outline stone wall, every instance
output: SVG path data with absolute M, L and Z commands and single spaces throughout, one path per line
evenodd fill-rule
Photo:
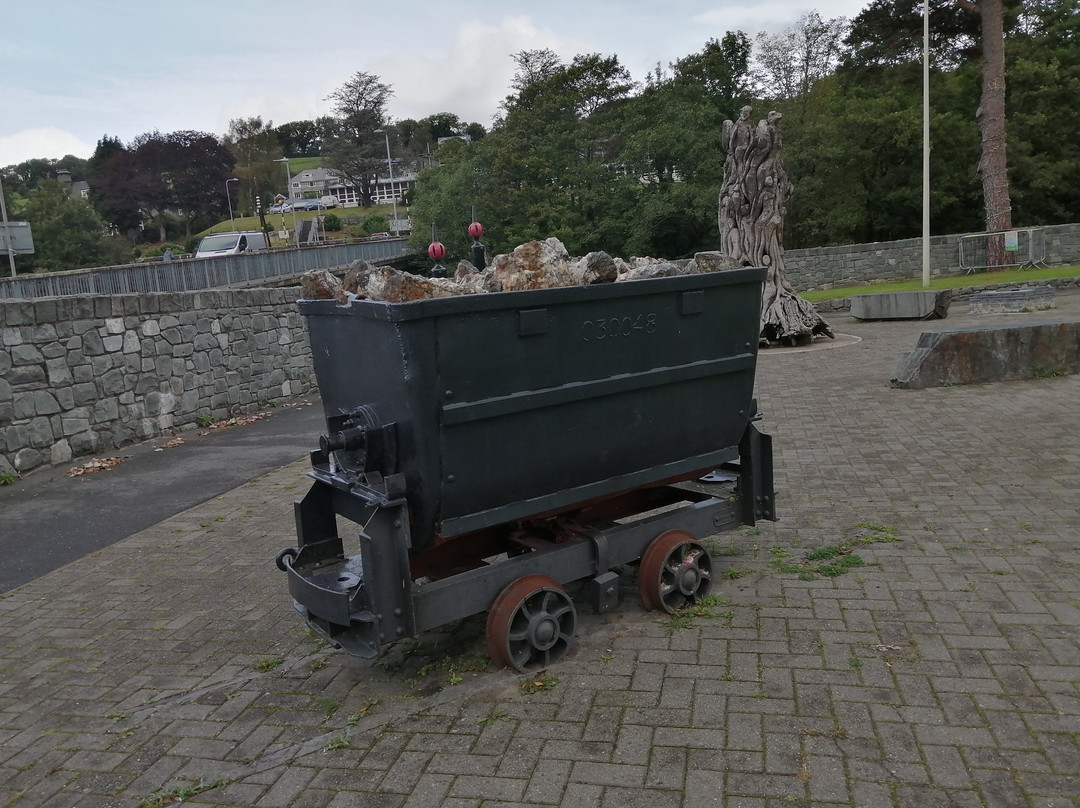
M 784 251 L 785 264 L 790 282 L 799 292 L 921 277 L 922 267 L 922 238 L 914 238 L 897 241 Z M 1046 226 L 1042 230 L 1045 263 L 1050 266 L 1080 265 L 1080 224 Z M 962 274 L 959 262 L 959 242 L 962 235 L 932 236 L 930 265 L 932 277 L 950 276 Z
M 304 321 L 296 310 L 297 288 L 134 295 L 50 298 L 32 301 L 0 302 L 0 473 L 23 472 L 42 466 L 66 463 L 75 457 L 100 453 L 196 424 L 197 419 L 217 420 L 258 410 L 276 399 L 305 394 L 316 388 Z

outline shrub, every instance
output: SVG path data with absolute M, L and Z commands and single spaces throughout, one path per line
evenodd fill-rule
M 144 258 L 161 257 L 164 253 L 166 249 L 170 249 L 175 256 L 187 252 L 194 252 L 194 250 L 187 250 L 185 246 L 172 242 L 166 242 L 150 248 L 146 250 L 142 254 Z
M 336 214 L 331 213 L 326 215 L 324 223 L 325 230 L 328 232 L 338 232 L 342 230 L 342 224 L 341 220 Z
M 362 225 L 366 231 L 366 236 L 373 233 L 389 231 L 390 227 L 389 221 L 383 214 L 373 214 L 366 217 Z

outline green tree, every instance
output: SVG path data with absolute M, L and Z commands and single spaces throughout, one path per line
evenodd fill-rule
M 95 193 L 99 195 L 101 209 L 141 223 L 152 223 L 159 231 L 158 241 L 166 241 L 166 209 L 172 204 L 173 198 L 168 179 L 166 148 L 163 136 L 156 131 L 139 136 L 124 150 L 113 153 L 100 166 L 94 177 Z
M 322 116 L 313 120 L 295 121 L 278 126 L 274 129 L 282 154 L 291 157 L 312 157 L 321 155 L 324 144 L 335 136 L 336 124 L 335 118 L 328 116 Z
M 133 240 L 137 235 L 142 223 L 142 218 L 137 209 L 130 204 L 119 203 L 115 197 L 106 192 L 110 179 L 105 167 L 111 157 L 128 151 L 119 138 L 105 135 L 98 141 L 94 152 L 88 162 L 90 193 L 90 201 L 103 219 L 113 228 L 127 234 Z M 120 158 L 122 162 L 126 159 Z
M 1009 152 L 1011 187 L 1015 221 L 1022 226 L 1046 225 L 1075 222 L 1080 209 L 1080 142 L 1075 134 L 1080 123 L 1080 112 L 1075 102 L 1080 95 L 1080 4 L 1075 0 L 1027 0 L 1016 33 L 1009 39 L 1007 48 L 1009 85 Z
M 158 230 L 158 241 L 166 241 L 170 211 L 183 210 L 186 230 L 190 233 L 193 219 L 201 214 L 209 218 L 220 215 L 227 207 L 224 193 L 226 180 L 230 175 L 234 162 L 232 155 L 215 137 L 202 132 L 184 131 L 164 135 L 157 131 L 139 136 L 125 150 L 115 152 L 105 160 L 95 175 L 95 185 L 104 209 L 122 212 L 153 224 Z
M 840 48 L 849 24 L 844 17 L 825 20 L 815 11 L 803 15 L 795 25 L 781 32 L 772 34 L 760 33 L 756 40 L 756 74 L 765 98 L 776 100 L 810 99 L 813 84 L 834 72 L 840 57 Z
M 234 174 L 240 181 L 232 190 L 237 194 L 234 208 L 243 215 L 255 215 L 255 197 L 259 197 L 265 211 L 281 184 L 276 181 L 281 171 L 274 161 L 283 156 L 280 141 L 271 121 L 264 124 L 260 116 L 250 118 L 230 120 L 224 143 L 236 160 Z
M 178 131 L 167 136 L 168 180 L 172 193 L 172 202 L 178 210 L 183 212 L 186 237 L 192 236 L 192 222 L 201 215 L 207 225 L 223 217 L 228 205 L 225 195 L 226 181 L 230 176 L 235 163 L 234 155 L 213 135 L 196 131 Z
M 108 254 L 105 243 L 105 224 L 86 200 L 69 197 L 65 187 L 55 180 L 47 180 L 40 183 L 39 187 L 29 193 L 27 203 L 21 214 L 30 222 L 36 253 L 19 259 L 19 269 L 61 270 L 103 265 Z
M 325 145 L 324 152 L 330 167 L 338 171 L 347 182 L 357 188 L 363 207 L 371 207 L 379 170 L 385 166 L 385 142 L 383 136 L 374 133 L 389 126 L 386 106 L 394 91 L 374 74 L 360 71 L 327 97 L 333 104 L 333 112 L 336 123 L 337 135 Z
M 620 125 L 621 161 L 630 177 L 637 181 L 631 188 L 634 200 L 627 216 L 627 253 L 679 257 L 718 247 L 717 196 L 723 177 L 722 125 L 725 119 L 737 117 L 738 109 L 752 102 L 752 77 L 750 71 L 751 42 L 743 32 L 728 32 L 720 39 L 710 39 L 700 51 L 675 61 L 669 75 L 658 67 L 638 96 L 630 99 L 621 111 Z

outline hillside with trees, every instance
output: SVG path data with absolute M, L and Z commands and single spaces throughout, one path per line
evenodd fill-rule
M 785 247 L 794 248 L 893 240 L 921 235 L 922 141 L 922 10 L 917 0 L 875 0 L 855 20 L 824 20 L 810 13 L 788 32 L 749 39 L 741 32 L 730 32 L 665 69 L 659 66 L 644 84 L 629 90 L 617 58 L 589 54 L 563 64 L 551 52 L 520 52 L 514 87 L 492 132 L 479 144 L 449 143 L 436 153 L 441 165 L 422 174 L 412 215 L 419 222 L 434 221 L 447 247 L 467 258 L 465 224 L 474 206 L 496 253 L 539 234 L 559 236 L 572 252 L 599 248 L 613 253 L 678 257 L 717 247 L 716 194 L 722 179 L 721 127 L 748 103 L 760 118 L 771 109 L 783 113 L 784 158 L 793 186 L 786 222 Z M 1068 99 L 1080 97 L 1080 15 L 1077 0 L 1007 0 L 1002 15 L 1006 86 L 1009 220 L 987 215 L 983 167 L 1006 149 L 979 129 L 986 118 L 980 2 L 931 1 L 931 219 L 933 234 L 983 231 L 985 224 L 1025 227 L 1076 221 L 1080 206 L 1080 144 L 1071 133 L 1080 121 L 1080 109 Z M 1003 178 L 999 164 L 989 172 Z
M 20 269 L 58 269 L 117 259 L 127 244 L 182 238 L 225 218 L 230 200 L 238 213 L 252 213 L 256 196 L 266 205 L 282 186 L 281 157 L 311 157 L 357 184 L 363 204 L 370 203 L 374 174 L 385 174 L 387 140 L 395 158 L 423 169 L 409 208 L 416 246 L 425 247 L 433 224 L 455 258 L 470 255 L 466 228 L 474 213 L 484 223 L 489 250 L 505 251 L 526 240 L 556 236 L 575 254 L 600 249 L 616 254 L 679 257 L 717 247 L 716 201 L 723 174 L 722 125 L 749 104 L 760 118 L 773 109 L 783 114 L 784 160 L 792 184 L 783 237 L 787 249 L 892 240 L 921 234 L 922 136 L 922 0 L 872 0 L 853 21 L 808 14 L 787 31 L 755 36 L 731 30 L 636 82 L 617 55 L 580 54 L 566 61 L 547 49 L 516 53 L 516 74 L 489 130 L 443 110 L 418 120 L 391 121 L 386 107 L 394 92 L 389 78 L 359 71 L 330 95 L 332 115 L 278 125 L 258 117 L 233 120 L 223 138 L 200 132 L 146 133 L 127 145 L 105 135 L 91 159 L 35 160 L 1 169 L 11 217 L 30 219 L 34 232 L 72 241 L 75 249 L 45 247 L 36 235 L 40 255 L 20 259 Z M 1080 0 L 931 0 L 931 220 L 933 233 L 975 232 L 1000 226 L 1028 227 L 1076 221 L 1080 206 L 1080 143 L 1074 135 L 1080 115 Z M 73 217 L 51 187 L 61 169 L 91 186 L 87 216 Z M 225 180 L 237 177 L 227 201 Z

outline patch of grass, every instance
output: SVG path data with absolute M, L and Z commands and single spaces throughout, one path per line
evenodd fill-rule
M 1034 378 L 1045 378 L 1060 377 L 1069 375 L 1064 371 L 1046 367 L 1040 364 L 1034 364 L 1032 368 L 1032 373 Z
M 17 472 L 4 470 L 6 471 L 0 472 L 0 485 L 10 485 L 20 479 L 20 475 Z
M 863 667 L 863 661 L 858 657 L 853 655 L 849 661 L 850 666 L 854 669 L 859 670 Z
M 505 709 L 500 709 L 492 708 L 487 715 L 479 719 L 477 723 L 483 726 L 490 726 L 497 721 L 511 721 L 512 719 Z
M 835 577 L 845 573 L 854 568 L 865 566 L 865 562 L 857 554 L 851 553 L 839 557 L 829 564 L 822 564 L 814 566 L 813 572 L 824 577 Z
M 452 657 L 448 656 L 436 661 L 425 664 L 417 671 L 416 680 L 421 679 L 436 671 L 446 671 L 448 675 L 448 683 L 452 685 L 459 684 L 463 679 L 462 674 L 466 672 L 482 672 L 488 669 L 489 661 L 487 657 L 478 655 L 471 657 Z
M 771 561 L 768 563 L 779 572 L 791 574 L 796 574 L 801 571 L 800 567 L 791 563 L 787 560 L 790 554 L 785 548 L 775 547 L 770 549 Z
M 195 421 L 195 425 L 200 428 L 206 428 L 210 426 L 214 423 L 213 417 L 209 414 L 204 414 L 196 415 Z
M 693 627 L 695 618 L 711 618 L 720 617 L 730 621 L 734 616 L 734 612 L 730 610 L 719 612 L 713 611 L 717 608 L 730 605 L 722 596 L 713 593 L 702 596 L 693 603 L 669 615 L 667 621 L 659 621 L 667 630 L 669 637 L 677 632 Z
M 347 732 L 343 732 L 329 739 L 322 749 L 326 752 L 348 748 L 351 743 L 351 735 Z
M 862 532 L 856 537 L 836 544 L 817 548 L 805 552 L 801 560 L 796 563 L 787 549 L 779 547 L 770 549 L 770 566 L 782 573 L 797 575 L 799 580 L 811 581 L 821 577 L 836 577 L 857 568 L 866 566 L 867 562 L 854 552 L 852 548 L 882 542 L 897 542 L 901 540 L 891 527 L 867 522 L 861 522 L 856 525 Z
M 1009 270 L 979 273 L 975 276 L 964 275 L 936 278 L 932 279 L 929 288 L 933 290 L 958 289 L 969 286 L 989 284 L 1010 284 L 1072 277 L 1080 275 L 1080 270 L 1076 267 L 1052 267 L 1047 269 Z M 854 295 L 870 293 L 882 293 L 908 291 L 920 291 L 924 289 L 921 278 L 880 284 L 872 284 L 822 290 L 799 292 L 800 296 L 811 302 L 848 298 Z
M 692 615 L 683 611 L 678 611 L 669 615 L 669 619 L 665 621 L 657 621 L 666 628 L 668 636 L 690 628 L 694 625 Z
M 524 694 L 529 694 L 551 690 L 558 684 L 559 680 L 545 670 L 532 677 L 522 683 L 521 690 Z
M 106 717 L 111 721 L 115 723 L 121 722 L 127 718 L 129 715 L 121 711 L 114 710 L 107 713 Z
M 855 526 L 865 531 L 863 539 L 859 540 L 864 543 L 881 542 L 897 542 L 901 540 L 897 535 L 895 529 L 890 526 L 876 524 L 869 522 L 858 522 Z
M 379 701 L 379 697 L 370 697 L 364 702 L 362 706 L 355 711 L 349 718 L 347 723 L 351 725 L 355 725 L 377 705 Z
M 318 701 L 317 704 L 327 718 L 328 718 L 341 707 L 341 701 L 332 697 L 327 697 Z
M 263 658 L 254 664 L 254 669 L 259 672 L 268 672 L 273 670 L 282 664 L 284 660 L 279 658 Z
M 228 784 L 229 780 L 222 779 L 209 782 L 201 778 L 197 781 L 189 781 L 176 785 L 169 789 L 158 791 L 137 804 L 135 808 L 152 808 L 179 803 L 213 789 Z

